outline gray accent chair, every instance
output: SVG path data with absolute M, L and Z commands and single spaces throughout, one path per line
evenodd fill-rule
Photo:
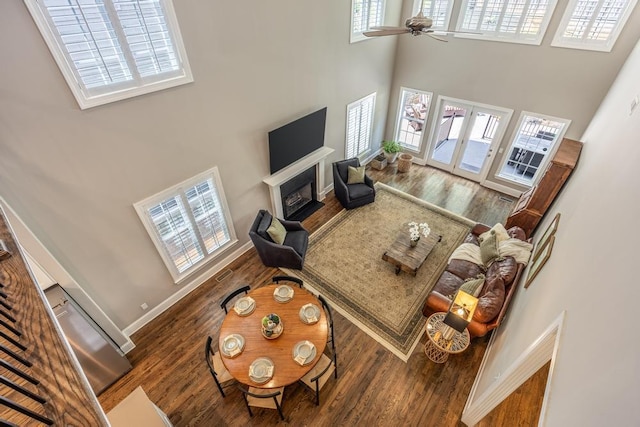
M 336 197 L 344 208 L 351 209 L 362 206 L 366 204 L 374 202 L 375 198 L 375 190 L 373 181 L 365 174 L 365 183 L 351 184 L 347 184 L 348 178 L 348 166 L 357 167 L 361 166 L 357 158 L 352 158 L 333 163 L 334 193 Z
M 271 238 L 267 232 L 273 217 L 267 210 L 260 210 L 249 231 L 249 235 L 257 251 L 260 258 L 265 266 L 274 267 L 281 267 L 301 270 L 303 266 L 308 244 L 309 232 L 297 221 L 279 220 L 282 224 L 287 232 L 285 239 L 282 245 L 275 243 Z

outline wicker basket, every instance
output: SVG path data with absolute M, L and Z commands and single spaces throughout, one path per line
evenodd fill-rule
M 380 161 L 376 158 L 374 158 L 371 162 L 372 169 L 373 168 L 378 170 L 382 170 L 387 166 L 387 162 L 386 158 L 383 157 Z
M 409 172 L 412 162 L 413 156 L 409 154 L 403 153 L 399 155 L 397 170 L 399 172 Z

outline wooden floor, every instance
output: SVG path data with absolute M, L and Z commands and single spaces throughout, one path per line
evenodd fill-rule
M 301 384 L 286 387 L 283 403 L 283 410 L 287 420 L 283 423 L 275 410 L 255 409 L 253 418 L 249 417 L 239 390 L 230 387 L 224 400 L 219 393 L 204 361 L 204 344 L 208 333 L 217 338 L 217 330 L 225 314 L 218 304 L 226 293 L 246 283 L 254 287 L 267 283 L 279 270 L 264 267 L 253 249 L 228 266 L 232 273 L 219 282 L 213 277 L 132 336 L 137 347 L 128 354 L 133 370 L 98 397 L 107 412 L 140 384 L 152 401 L 165 412 L 176 426 L 234 426 L 257 425 L 330 426 L 380 425 L 389 426 L 463 426 L 460 416 L 487 345 L 487 338 L 476 339 L 468 350 L 458 355 L 452 355 L 446 364 L 434 364 L 426 358 L 421 344 L 406 364 L 334 311 L 339 374 L 338 380 L 330 379 L 321 392 L 321 406 L 315 406 L 313 393 Z M 388 167 L 383 171 L 367 171 L 373 178 L 467 217 L 490 225 L 504 220 L 513 205 L 501 199 L 499 194 L 485 189 L 473 183 L 430 168 L 413 165 L 409 173 L 396 174 L 395 167 Z M 539 398 L 544 391 L 544 382 L 542 388 L 524 392 L 516 408 L 499 409 L 509 414 L 518 413 L 524 421 L 539 413 Z M 326 205 L 302 223 L 313 232 L 342 209 L 331 193 L 324 201 Z M 526 425 L 513 418 L 501 418 L 510 420 L 508 425 Z

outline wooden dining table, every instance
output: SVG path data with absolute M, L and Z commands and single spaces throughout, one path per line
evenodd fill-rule
M 249 316 L 239 316 L 234 309 L 229 310 L 221 326 L 219 338 L 219 348 L 223 348 L 223 341 L 229 334 L 241 334 L 245 339 L 245 346 L 241 353 L 231 358 L 221 353 L 223 363 L 231 375 L 241 383 L 258 388 L 276 388 L 289 385 L 299 380 L 317 364 L 326 346 L 328 335 L 328 328 L 325 313 L 318 298 L 302 287 L 292 286 L 294 293 L 293 298 L 284 303 L 274 300 L 274 290 L 281 285 L 271 284 L 250 291 L 248 295 L 254 299 L 256 304 L 255 310 Z M 259 357 L 269 357 L 274 363 L 273 377 L 267 382 L 258 385 L 249 378 L 250 365 Z M 263 336 L 261 330 L 262 318 L 272 312 L 279 316 L 284 326 L 283 332 L 276 339 L 268 339 Z M 297 342 L 309 340 L 316 348 L 316 357 L 303 367 L 294 360 L 293 349 Z M 309 303 L 316 305 L 320 310 L 321 315 L 315 324 L 304 323 L 299 317 L 300 308 Z

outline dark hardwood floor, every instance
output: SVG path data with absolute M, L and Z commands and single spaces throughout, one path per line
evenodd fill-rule
M 224 295 L 246 283 L 256 287 L 270 282 L 270 278 L 278 273 L 277 269 L 264 267 L 253 248 L 227 267 L 233 272 L 219 282 L 213 277 L 132 336 L 137 347 L 127 355 L 135 368 L 98 397 L 107 412 L 140 384 L 153 402 L 165 412 L 176 426 L 234 426 L 257 425 L 334 426 L 376 425 L 393 426 L 463 426 L 460 416 L 485 351 L 488 338 L 475 339 L 467 351 L 450 357 L 448 362 L 441 365 L 430 362 L 423 352 L 424 338 L 408 362 L 404 363 L 359 329 L 334 311 L 339 373 L 339 379 L 330 379 L 321 392 L 321 405 L 316 407 L 313 393 L 300 384 L 289 385 L 284 392 L 283 409 L 287 421 L 281 421 L 275 410 L 255 409 L 253 418 L 249 417 L 239 390 L 231 387 L 223 400 L 204 362 L 204 345 L 207 335 L 217 336 L 217 330 L 225 315 L 219 304 Z M 382 171 L 368 170 L 369 175 L 375 179 L 477 221 L 491 225 L 505 219 L 513 204 L 501 200 L 501 195 L 470 182 L 430 168 L 413 165 L 409 173 L 397 174 L 393 166 Z M 516 407 L 499 408 L 508 413 L 528 414 L 522 419 L 531 420 L 529 413 L 539 413 L 539 397 L 544 391 L 544 383 L 542 388 L 524 392 Z M 313 232 L 342 209 L 331 192 L 325 200 L 325 206 L 303 222 L 306 228 Z M 509 425 L 520 425 L 518 419 L 495 416 L 497 420 L 509 419 Z

